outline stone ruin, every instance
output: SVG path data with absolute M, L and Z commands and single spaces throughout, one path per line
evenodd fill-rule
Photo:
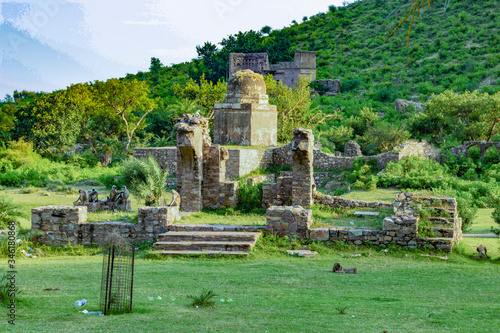
M 435 197 L 420 197 L 411 193 L 397 194 L 393 204 L 355 200 L 350 200 L 339 197 L 316 195 L 315 202 L 325 206 L 349 208 L 373 207 L 392 208 L 394 212 L 393 216 L 385 218 L 381 230 L 373 230 L 365 228 L 345 227 L 333 227 L 312 228 L 313 219 L 311 210 L 298 206 L 272 206 L 267 209 L 266 218 L 266 230 L 277 235 L 320 241 L 331 241 L 344 242 L 351 245 L 385 245 L 394 244 L 401 247 L 416 248 L 427 246 L 451 253 L 453 245 L 462 240 L 462 221 L 457 214 L 457 206 L 455 198 Z M 432 224 L 429 228 L 433 231 L 433 236 L 419 234 L 419 224 L 421 220 L 418 215 L 418 211 L 423 208 L 430 209 L 432 213 L 429 219 Z
M 237 202 L 238 183 L 234 181 L 225 181 L 225 164 L 228 158 L 227 149 L 217 144 L 213 145 L 209 134 L 208 119 L 198 115 L 183 114 L 183 117 L 175 119 L 177 132 L 177 189 L 181 197 L 181 210 L 187 212 L 194 212 L 199 211 L 203 208 L 217 208 L 234 207 Z
M 295 53 L 293 62 L 281 62 L 277 64 L 269 64 L 268 53 L 230 53 L 229 58 L 229 78 L 231 78 L 236 72 L 249 69 L 257 73 L 265 75 L 272 74 L 275 80 L 283 82 L 287 87 L 293 87 L 299 80 L 300 76 L 308 77 L 314 81 L 316 77 L 316 53 L 313 51 L 305 51 L 297 50 Z
M 79 189 L 79 199 L 72 204 L 76 207 L 81 206 L 87 207 L 87 212 L 92 212 L 100 210 L 114 210 L 131 211 L 131 203 L 129 199 L 129 192 L 126 187 L 127 186 L 122 186 L 121 191 L 117 191 L 116 185 L 113 185 L 109 195 L 106 199 L 98 200 L 98 193 L 95 188 L 87 192 L 83 189 Z
M 361 148 L 359 144 L 357 142 L 350 140 L 345 145 L 344 152 L 344 156 L 347 157 L 358 157 L 362 156 Z
M 308 208 L 313 204 L 313 197 L 315 190 L 313 171 L 313 157 L 314 137 L 311 130 L 301 128 L 293 129 L 292 151 L 293 161 L 292 172 L 281 172 L 276 183 L 263 183 L 263 206 L 267 207 L 272 205 L 281 206 L 291 204 Z
M 228 83 L 225 101 L 224 103 L 216 103 L 214 106 L 214 142 L 221 144 L 232 144 L 248 146 L 276 146 L 277 142 L 277 111 L 276 106 L 268 104 L 268 97 L 266 93 L 266 85 L 262 76 L 250 70 L 243 70 L 235 73 Z

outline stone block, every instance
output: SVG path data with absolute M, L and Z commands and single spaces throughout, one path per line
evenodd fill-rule
M 312 240 L 322 241 L 326 241 L 330 239 L 330 233 L 328 228 L 319 228 L 315 229 L 310 229 L 309 232 L 309 238 Z

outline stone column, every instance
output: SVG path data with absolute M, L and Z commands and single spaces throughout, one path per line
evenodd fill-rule
M 293 130 L 294 137 L 292 142 L 293 164 L 292 198 L 292 203 L 295 207 L 298 205 L 308 209 L 313 203 L 313 188 L 314 184 L 313 169 L 313 155 L 314 137 L 310 129 L 297 128 Z
M 177 181 L 181 186 L 180 192 L 181 198 L 181 210 L 188 212 L 194 212 L 202 209 L 202 193 L 201 193 L 203 174 L 203 141 L 204 129 L 208 130 L 208 120 L 200 116 L 186 115 L 176 119 L 178 159 L 178 168 Z

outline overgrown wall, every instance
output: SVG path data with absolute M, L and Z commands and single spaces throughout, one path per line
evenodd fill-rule
M 104 244 L 108 235 L 112 232 L 118 232 L 122 237 L 131 242 L 138 243 L 145 241 L 152 242 L 156 241 L 158 235 L 167 231 L 166 227 L 178 218 L 179 211 L 179 207 L 160 206 L 158 207 L 143 207 L 138 209 L 138 223 L 112 222 L 87 222 L 87 207 L 78 207 L 60 206 L 45 206 L 32 209 L 32 214 L 31 219 L 32 225 L 31 230 L 35 237 L 35 241 L 44 244 L 54 246 L 81 245 Z

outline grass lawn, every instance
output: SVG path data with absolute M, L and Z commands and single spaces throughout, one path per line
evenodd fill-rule
M 495 223 L 492 217 L 493 208 L 483 208 L 479 209 L 471 227 L 466 233 L 477 234 L 487 233 L 491 233 L 491 227 L 499 228 L 499 225 Z
M 343 198 L 353 200 L 374 201 L 390 203 L 394 202 L 396 193 L 397 194 L 402 192 L 397 189 L 390 188 L 388 189 L 378 189 L 371 191 L 358 190 L 354 189 L 349 193 L 342 195 Z
M 114 316 L 87 316 L 77 312 L 82 309 L 98 310 L 101 276 L 102 256 L 78 257 L 59 256 L 17 260 L 18 282 L 23 302 L 17 305 L 16 327 L 8 326 L 5 318 L 0 323 L 0 331 L 36 332 L 161 332 L 383 332 L 496 332 L 500 324 L 499 263 L 477 262 L 457 254 L 451 255 L 448 261 L 409 252 L 407 258 L 402 252 L 386 253 L 373 250 L 371 256 L 350 257 L 360 249 L 322 252 L 315 258 L 297 258 L 278 253 L 268 254 L 258 249 L 248 258 L 235 259 L 207 258 L 169 258 L 165 260 L 136 259 L 133 313 Z M 202 289 L 212 290 L 218 294 L 216 307 L 211 308 L 194 308 L 189 306 L 188 295 L 199 295 Z M 332 265 L 338 260 L 346 267 L 358 267 L 358 275 L 331 274 Z M 74 300 L 86 298 L 89 306 L 73 309 Z M 55 291 L 43 291 L 47 288 L 60 289 Z M 346 314 L 339 313 L 346 306 Z
M 234 225 L 266 225 L 266 215 L 235 213 L 233 214 L 223 215 L 212 212 L 202 211 L 204 212 L 199 212 L 185 216 L 181 220 L 176 222 L 177 223 L 202 224 L 211 224 Z

